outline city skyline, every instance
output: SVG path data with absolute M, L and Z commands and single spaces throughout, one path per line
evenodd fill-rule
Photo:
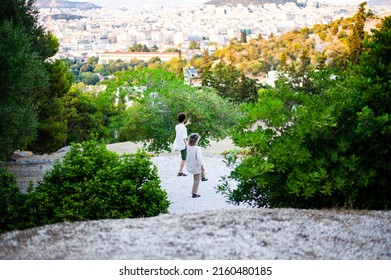
M 208 2 L 208 0 L 118 0 L 114 1 L 110 0 L 66 0 L 73 2 L 89 2 L 99 6 L 106 7 L 130 6 L 154 5 L 159 5 L 163 6 L 170 5 L 197 5 L 202 4 Z M 337 4 L 348 5 L 358 5 L 365 0 L 339 0 Z M 316 0 L 321 3 L 326 3 L 335 4 L 335 0 Z
M 113 6 L 100 9 L 73 10 L 71 14 L 60 14 L 56 10 L 52 16 L 52 9 L 42 9 L 41 14 L 42 24 L 54 33 L 59 40 L 60 48 L 57 57 L 74 57 L 97 56 L 106 52 L 126 52 L 130 47 L 138 44 L 151 48 L 156 46 L 160 51 L 177 48 L 188 58 L 198 55 L 205 49 L 212 53 L 218 48 L 228 45 L 233 38 L 240 39 L 242 30 L 246 30 L 248 40 L 256 38 L 260 35 L 266 38 L 272 34 L 277 37 L 286 32 L 312 26 L 316 24 L 327 24 L 337 19 L 344 18 L 351 16 L 357 11 L 357 6 L 313 5 L 317 2 L 310 2 L 305 7 L 299 6 L 291 2 L 281 5 L 254 5 L 251 9 L 238 5 L 228 6 L 198 5 L 194 3 L 204 0 L 187 0 L 187 4 L 192 1 L 193 5 L 169 6 L 161 4 L 154 7 L 140 5 L 124 6 L 119 9 Z M 375 15 L 384 10 L 390 10 L 390 6 L 371 6 Z M 200 42 L 199 49 L 190 49 L 190 41 Z M 143 0 L 142 4 L 155 3 L 157 0 Z M 123 0 L 115 3 L 130 2 L 134 3 L 142 1 L 128 0 Z M 180 0 L 165 0 L 164 3 L 172 3 Z M 106 0 L 90 0 L 94 2 L 101 2 Z
M 189 5 L 194 4 L 192 5 L 202 4 L 208 1 L 209 0 L 118 0 L 114 1 L 110 0 L 68 0 L 66 1 L 77 2 L 89 2 L 99 6 L 106 7 L 130 6 L 155 5 L 159 5 L 163 6 L 170 5 Z

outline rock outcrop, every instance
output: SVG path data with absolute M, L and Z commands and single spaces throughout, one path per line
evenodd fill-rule
M 353 211 L 274 209 L 239 209 L 237 210 L 218 210 L 187 214 L 163 215 L 151 218 L 91 221 L 50 225 L 23 231 L 10 232 L 0 236 L 0 259 L 127 259 L 132 260 L 148 259 L 152 260 L 163 259 L 208 259 L 212 260 L 261 259 L 298 259 L 302 260 L 323 259 L 331 260 L 354 259 L 364 259 L 368 260 L 391 259 L 391 211 Z

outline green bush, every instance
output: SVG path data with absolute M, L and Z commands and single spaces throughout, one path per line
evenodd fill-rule
M 169 203 L 166 192 L 161 189 L 156 167 L 152 164 L 145 152 L 139 151 L 133 155 L 126 155 L 119 157 L 116 153 L 108 151 L 105 144 L 93 140 L 79 144 L 72 145 L 71 151 L 67 153 L 62 162 L 57 162 L 51 171 L 46 174 L 43 182 L 31 193 L 28 202 L 35 225 L 69 221 L 92 220 L 96 219 L 146 217 L 153 216 L 163 213 L 167 213 Z
M 120 156 L 114 152 L 108 151 L 105 144 L 93 140 L 79 144 L 73 144 L 71 148 L 62 161 L 58 161 L 53 165 L 53 169 L 46 173 L 43 180 L 34 190 L 31 186 L 26 195 L 21 194 L 11 174 L 1 171 L 0 176 L 2 187 L 0 192 L 1 200 L 7 202 L 0 205 L 0 231 L 28 228 L 67 221 L 79 221 L 88 220 L 148 217 L 168 212 L 169 203 L 166 191 L 160 188 L 160 180 L 157 173 L 157 168 L 153 165 L 145 151 L 138 150 L 137 154 Z
M 18 229 L 23 221 L 21 215 L 23 207 L 26 197 L 26 195 L 21 193 L 16 181 L 14 175 L 10 173 L 5 169 L 0 162 L 0 202 L 0 233 L 11 230 Z

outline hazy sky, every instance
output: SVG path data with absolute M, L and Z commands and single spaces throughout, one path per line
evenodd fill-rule
M 84 2 L 83 1 L 92 3 L 103 7 L 116 6 L 126 6 L 153 5 L 151 4 L 160 5 L 167 5 L 178 4 L 182 5 L 195 4 L 201 4 L 206 2 L 209 0 L 67 0 L 69 1 L 80 2 Z M 347 4 L 358 5 L 365 0 L 337 0 L 339 1 L 333 0 L 317 0 L 320 2 L 332 2 L 336 3 L 337 2 L 341 4 Z

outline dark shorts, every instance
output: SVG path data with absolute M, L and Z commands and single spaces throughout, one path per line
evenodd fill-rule
M 179 151 L 181 152 L 181 156 L 182 160 L 186 160 L 187 156 L 187 149 L 185 148 L 186 149 Z

